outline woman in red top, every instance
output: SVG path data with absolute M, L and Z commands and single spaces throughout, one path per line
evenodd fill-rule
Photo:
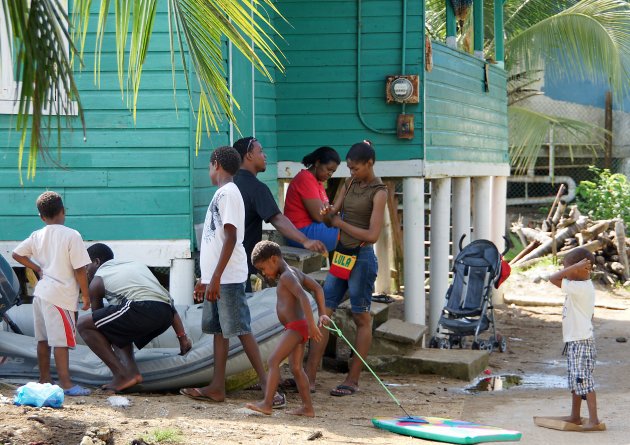
M 328 205 L 329 201 L 324 188 L 323 183 L 329 179 L 339 166 L 340 162 L 340 156 L 333 148 L 324 146 L 305 156 L 302 161 L 306 168 L 300 171 L 290 183 L 285 200 L 284 214 L 296 227 L 310 239 L 321 240 L 329 251 L 333 251 L 336 245 L 338 237 L 338 229 L 326 226 L 322 213 L 322 208 Z M 304 246 L 287 239 L 287 245 L 298 247 Z

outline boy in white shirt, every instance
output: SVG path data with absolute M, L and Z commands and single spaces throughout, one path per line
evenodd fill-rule
M 233 147 L 218 147 L 211 155 L 209 173 L 213 185 L 220 187 L 215 193 L 207 211 L 200 248 L 201 280 L 196 284 L 194 297 L 196 302 L 203 301 L 202 332 L 214 335 L 214 372 L 212 382 L 207 386 L 200 388 L 182 388 L 179 393 L 191 398 L 217 402 L 223 402 L 225 398 L 225 373 L 230 337 L 238 336 L 249 359 L 258 376 L 262 390 L 266 385 L 266 375 L 258 347 L 250 326 L 251 319 L 245 292 L 245 281 L 249 278 L 246 255 L 243 243 L 245 224 L 245 210 L 241 193 L 233 181 L 233 177 L 240 167 L 241 157 Z M 285 401 L 281 398 L 278 403 L 284 405 Z
M 565 257 L 563 269 L 550 276 L 551 283 L 561 288 L 566 295 L 563 311 L 562 328 L 564 341 L 567 345 L 568 377 L 568 384 L 572 394 L 572 406 L 571 415 L 560 419 L 566 422 L 581 425 L 583 431 L 603 431 L 607 428 L 604 423 L 599 420 L 597 413 L 596 395 L 594 389 L 593 371 L 596 359 L 596 352 L 593 334 L 592 318 L 594 314 L 595 292 L 593 284 L 590 278 L 591 269 L 594 262 L 593 254 L 584 248 L 575 248 Z M 580 414 L 582 399 L 586 400 L 589 414 L 589 421 L 583 425 Z
M 81 236 L 77 231 L 65 226 L 65 211 L 61 196 L 55 192 L 49 191 L 40 195 L 36 202 L 40 217 L 47 226 L 34 232 L 24 241 L 17 246 L 12 255 L 17 262 L 33 270 L 40 278 L 34 292 L 33 313 L 35 336 L 38 342 L 37 352 L 41 383 L 52 382 L 50 367 L 50 347 L 54 348 L 54 357 L 60 385 L 68 396 L 84 396 L 90 394 L 89 390 L 78 385 L 73 385 L 69 373 L 69 356 L 68 349 L 76 346 L 76 333 L 75 322 L 80 288 L 83 302 L 83 310 L 89 309 L 90 305 L 86 267 L 91 262 Z

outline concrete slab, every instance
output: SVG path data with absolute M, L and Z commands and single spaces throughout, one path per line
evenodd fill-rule
M 477 376 L 488 366 L 489 355 L 487 351 L 463 350 L 417 349 L 405 355 L 383 355 L 368 357 L 367 361 L 376 372 L 386 371 L 395 374 L 434 374 L 469 381 L 473 380 Z
M 426 326 L 407 322 L 399 319 L 389 319 L 389 320 L 377 327 L 374 333 L 374 338 L 379 337 L 399 343 L 413 345 L 417 344 L 421 339 L 428 329 Z
M 504 304 L 514 304 L 518 306 L 529 306 L 533 307 L 540 306 L 562 306 L 564 303 L 564 297 L 552 295 L 547 296 L 527 295 L 512 295 L 504 294 Z M 596 301 L 595 306 L 601 308 L 616 310 L 625 310 L 628 308 L 622 304 L 610 301 L 602 302 Z
M 289 246 L 281 245 L 281 251 L 284 258 L 289 265 L 297 268 L 305 273 L 308 273 L 320 270 L 323 264 L 323 258 L 320 254 L 312 252 L 308 250 Z
M 308 276 L 313 279 L 317 282 L 318 282 L 322 287 L 328 275 L 328 269 L 322 269 L 313 272 L 307 273 Z
M 384 323 L 388 320 L 389 312 L 389 305 L 384 303 L 372 302 L 370 309 L 370 314 L 373 319 L 373 330 L 379 326 Z M 340 304 L 336 313 L 340 314 L 345 312 L 345 315 L 351 319 L 352 317 L 350 300 L 348 299 Z

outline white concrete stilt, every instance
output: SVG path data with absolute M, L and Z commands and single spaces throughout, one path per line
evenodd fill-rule
M 492 199 L 491 216 L 492 232 L 491 239 L 495 244 L 501 253 L 505 248 L 505 239 L 503 238 L 506 232 L 506 212 L 507 190 L 507 177 L 503 176 L 495 176 L 492 181 Z M 504 294 L 502 288 L 494 289 L 492 298 L 494 304 L 504 304 Z
M 176 305 L 192 305 L 195 280 L 194 268 L 195 264 L 194 259 L 172 259 L 169 275 L 169 292 Z
M 392 250 L 391 223 L 388 209 L 386 207 L 384 215 L 384 223 L 378 240 L 375 246 L 375 253 L 378 259 L 378 272 L 375 284 L 375 289 L 376 293 L 380 293 L 389 294 L 391 291 L 391 266 L 393 254 Z
M 432 179 L 431 184 L 430 259 L 429 267 L 430 271 L 429 323 L 430 332 L 432 336 L 436 331 L 448 288 L 450 224 L 451 194 L 451 179 L 446 177 L 441 179 Z
M 452 178 L 452 224 L 453 228 L 452 233 L 452 254 L 454 258 L 459 252 L 459 241 L 462 235 L 466 235 L 463 242 L 463 246 L 467 245 L 471 240 L 471 234 L 470 230 L 471 224 L 471 181 L 469 177 Z
M 426 325 L 426 315 L 425 311 L 426 297 L 424 286 L 425 272 L 424 233 L 425 229 L 424 200 L 424 178 L 408 177 L 403 179 L 403 213 L 404 273 L 405 298 L 404 303 L 405 321 L 422 325 Z
M 483 177 L 474 177 L 472 181 L 473 211 L 472 217 L 473 225 L 472 240 L 485 239 L 491 239 L 491 225 L 490 221 L 491 215 L 491 177 L 485 176 Z

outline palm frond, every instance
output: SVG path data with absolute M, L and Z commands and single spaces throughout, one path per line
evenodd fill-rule
M 549 131 L 553 128 L 556 135 L 558 130 L 564 134 L 557 139 L 562 141 L 563 146 L 568 147 L 572 159 L 575 147 L 586 147 L 594 151 L 603 148 L 605 136 L 609 133 L 604 129 L 594 124 L 538 112 L 525 108 L 513 105 L 508 108 L 510 155 L 510 161 L 517 174 L 525 174 L 528 169 L 533 167 L 542 149 L 548 142 Z
M 28 149 L 27 178 L 33 178 L 36 171 L 38 153 L 48 157 L 48 147 L 54 120 L 57 136 L 57 147 L 61 146 L 62 115 L 67 117 L 66 123 L 70 127 L 72 115 L 77 110 L 85 133 L 85 122 L 77 88 L 72 73 L 72 66 L 69 54 L 76 54 L 76 49 L 72 43 L 68 30 L 68 18 L 59 0 L 31 0 L 30 4 L 22 0 L 2 0 L 4 11 L 8 15 L 13 43 L 17 49 L 14 58 L 19 101 L 16 128 L 20 136 L 20 144 L 18 150 L 18 170 L 22 182 L 22 163 L 29 133 Z
M 526 70 L 539 67 L 543 61 L 546 69 L 565 79 L 587 80 L 609 85 L 619 99 L 630 89 L 630 3 L 625 0 L 582 0 L 576 4 L 511 35 L 506 42 L 506 48 L 512 61 L 518 61 L 519 66 Z

